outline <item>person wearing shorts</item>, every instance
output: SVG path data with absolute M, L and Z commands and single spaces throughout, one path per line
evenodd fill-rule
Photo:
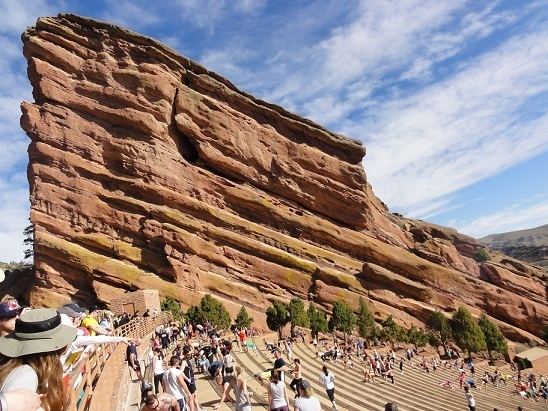
M 192 366 L 192 360 L 189 347 L 185 346 L 183 349 L 183 360 L 181 363 L 181 368 L 186 385 L 190 394 L 189 399 L 189 405 L 190 411 L 196 411 L 200 410 L 200 407 L 196 392 L 197 388 L 194 373 Z
M 320 374 L 319 381 L 324 387 L 328 396 L 328 397 L 332 404 L 333 410 L 337 410 L 334 393 L 335 391 L 335 375 L 326 368 L 328 367 L 324 365 L 322 368 L 322 374 Z
M 301 368 L 300 359 L 296 358 L 294 360 L 294 367 L 292 371 L 294 377 L 290 384 L 290 388 L 296 393 L 295 397 L 296 399 L 299 395 L 299 388 L 302 381 L 302 372 Z
M 164 373 L 163 379 L 166 392 L 175 398 L 179 405 L 181 410 L 185 410 L 186 404 L 186 398 L 190 398 L 190 393 L 188 389 L 182 372 L 179 368 L 180 364 L 180 359 L 174 355 L 169 362 L 170 366 Z

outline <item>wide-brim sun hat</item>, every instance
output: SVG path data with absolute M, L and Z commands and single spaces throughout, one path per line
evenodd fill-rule
M 55 309 L 43 308 L 29 310 L 24 313 L 16 320 L 15 331 L 4 337 L 0 337 L 0 354 L 13 358 L 33 354 L 56 351 L 65 347 L 71 343 L 76 337 L 77 332 L 76 328 L 62 324 L 60 315 Z
M 57 309 L 57 310 L 60 314 L 64 314 L 71 318 L 81 318 L 85 316 L 84 312 L 80 312 L 76 311 L 65 305 Z

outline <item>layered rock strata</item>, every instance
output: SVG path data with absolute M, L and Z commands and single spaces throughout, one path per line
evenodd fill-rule
M 473 259 L 478 243 L 452 230 L 392 215 L 374 195 L 361 164 L 366 151 L 360 143 L 331 132 L 314 123 L 238 90 L 228 81 L 157 42 L 118 27 L 72 15 L 41 19 L 22 36 L 35 103 L 23 103 L 21 125 L 30 137 L 28 175 L 31 192 L 31 220 L 35 227 L 35 259 L 37 282 L 28 295 L 32 303 L 50 305 L 71 299 L 106 302 L 129 289 L 153 288 L 180 300 L 185 305 L 195 304 L 204 293 L 211 293 L 226 302 L 233 312 L 245 304 L 258 320 L 271 299 L 287 300 L 296 295 L 328 309 L 335 300 L 344 299 L 356 307 L 360 296 L 364 297 L 379 320 L 391 314 L 403 325 L 421 324 L 437 308 L 449 313 L 462 303 L 477 314 L 483 310 L 500 324 L 507 336 L 520 341 L 534 340 L 548 317 L 545 274 L 532 267 L 496 260 L 482 266 Z

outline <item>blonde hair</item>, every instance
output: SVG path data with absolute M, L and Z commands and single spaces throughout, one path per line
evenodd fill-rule
M 304 391 L 304 395 L 307 399 L 308 398 L 312 396 L 314 392 L 312 387 L 310 385 L 307 389 L 303 390 Z
M 19 366 L 28 365 L 36 372 L 38 380 L 38 386 L 37 390 L 38 394 L 45 394 L 41 401 L 42 408 L 46 411 L 65 411 L 68 407 L 68 397 L 62 379 L 63 375 L 63 371 L 59 356 L 65 350 L 63 349 L 51 352 L 32 354 L 15 358 L 12 358 L 0 355 L 0 385 L 4 383 L 10 373 Z
M 238 364 L 235 368 L 236 374 L 238 376 L 242 374 L 243 370 L 243 368 L 239 365 Z

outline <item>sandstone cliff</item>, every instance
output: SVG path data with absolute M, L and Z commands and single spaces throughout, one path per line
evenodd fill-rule
M 340 298 L 356 306 L 360 295 L 365 297 L 378 319 L 392 313 L 401 324 L 421 324 L 435 308 L 449 312 L 462 303 L 476 313 L 483 311 L 498 321 L 506 335 L 516 340 L 530 341 L 548 319 L 545 278 L 542 272 L 523 263 L 495 256 L 490 263 L 481 265 L 472 260 L 478 243 L 449 229 L 393 216 L 373 194 L 361 163 L 366 151 L 361 144 L 329 131 L 312 122 L 238 90 L 232 83 L 155 41 L 111 25 L 69 14 L 41 19 L 22 36 L 35 103 L 23 103 L 21 125 L 30 137 L 28 174 L 31 190 L 31 219 L 35 227 L 35 260 L 38 281 L 28 294 L 32 303 L 49 305 L 69 299 L 107 301 L 128 289 L 155 288 L 188 304 L 195 304 L 205 292 L 213 293 L 235 311 L 244 303 L 258 319 L 270 300 L 298 296 L 327 307 Z

